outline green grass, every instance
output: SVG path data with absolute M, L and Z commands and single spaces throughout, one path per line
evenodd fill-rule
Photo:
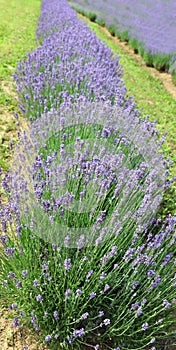
M 174 70 L 174 72 L 172 74 L 172 80 L 175 85 L 176 85 L 176 70 Z
M 15 119 L 13 122 L 13 115 L 16 110 L 17 112 L 17 100 L 15 100 L 14 87 L 12 81 L 12 75 L 15 68 L 20 60 L 25 58 L 27 52 L 30 51 L 36 47 L 35 34 L 36 25 L 40 12 L 40 0 L 7 0 L 0 0 L 0 126 L 1 124 L 0 133 L 0 166 L 3 170 L 7 170 L 9 166 L 10 152 L 9 143 L 10 139 L 16 140 L 16 130 Z

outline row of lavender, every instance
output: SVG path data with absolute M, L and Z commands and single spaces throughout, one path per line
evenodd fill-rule
M 28 320 L 40 337 L 52 350 L 59 348 L 74 349 L 92 348 L 97 350 L 148 349 L 160 349 L 162 340 L 171 334 L 170 349 L 174 341 L 173 320 L 175 276 L 174 235 L 176 218 L 169 217 L 164 221 L 152 219 L 162 199 L 162 193 L 169 184 L 167 180 L 168 162 L 163 159 L 155 126 L 146 119 L 141 120 L 132 98 L 126 98 L 121 68 L 109 49 L 103 45 L 78 18 L 65 0 L 43 0 L 37 33 L 40 46 L 28 56 L 26 60 L 19 63 L 15 76 L 20 100 L 20 107 L 25 117 L 30 120 L 29 131 L 22 131 L 11 171 L 3 177 L 3 187 L 8 196 L 8 205 L 1 204 L 1 217 L 3 233 L 0 237 L 2 245 L 1 251 L 2 265 L 0 270 L 1 294 L 15 314 L 14 326 L 19 327 Z
M 53 1 L 42 12 L 41 18 L 37 32 L 38 39 L 42 41 L 42 45 L 37 48 L 31 55 L 30 53 L 25 63 L 20 61 L 18 68 L 14 77 L 16 81 L 21 102 L 20 106 L 23 112 L 29 118 L 41 116 L 42 113 L 47 111 L 51 108 L 56 108 L 62 103 L 73 102 L 79 96 L 85 96 L 88 101 L 109 99 L 113 102 L 116 97 L 118 104 L 126 107 L 133 108 L 134 106 L 131 100 L 125 102 L 124 96 L 126 92 L 126 88 L 122 79 L 122 70 L 118 62 L 120 57 L 113 58 L 113 54 L 109 48 L 104 46 L 101 42 L 87 27 L 87 26 L 77 19 L 76 12 L 72 10 L 69 6 L 63 5 L 62 1 Z M 54 11 L 57 7 L 57 12 Z M 50 18 L 53 19 L 52 23 Z
M 132 48 L 142 56 L 148 65 L 152 65 L 159 70 L 164 70 L 172 72 L 176 74 L 176 42 L 174 39 L 176 36 L 176 4 L 174 0 L 166 1 L 165 0 L 147 1 L 142 2 L 138 0 L 133 1 L 127 0 L 123 1 L 117 0 L 110 0 L 106 1 L 100 0 L 95 2 L 91 0 L 84 1 L 82 0 L 75 0 L 70 3 L 79 8 L 79 11 L 89 16 L 93 20 L 95 20 L 99 23 L 107 26 L 112 34 L 118 36 L 123 40 L 128 41 Z

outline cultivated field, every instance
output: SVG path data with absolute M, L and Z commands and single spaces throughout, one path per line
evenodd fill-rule
M 143 58 L 145 62 L 148 66 L 153 66 L 161 71 L 172 72 L 173 82 L 175 82 L 176 72 L 176 46 L 175 42 L 176 32 L 176 5 L 174 0 L 164 1 L 166 0 L 157 0 L 154 2 L 150 0 L 144 1 L 142 2 L 138 0 L 133 1 L 127 0 L 123 1 L 119 0 L 110 0 L 106 1 L 100 0 L 95 2 L 91 0 L 76 0 L 70 3 L 81 13 L 85 14 L 93 21 L 107 27 L 113 36 L 116 36 L 122 40 L 127 42 L 131 46 L 135 53 L 139 53 Z

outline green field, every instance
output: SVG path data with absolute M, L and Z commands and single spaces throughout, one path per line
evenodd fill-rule
M 37 44 L 35 40 L 35 30 L 40 11 L 40 0 L 7 0 L 9 1 L 0 0 L 0 165 L 5 171 L 8 167 L 10 153 L 9 144 L 10 140 L 16 138 L 16 123 L 13 117 L 14 112 L 17 111 L 17 102 L 15 98 L 15 88 L 14 90 L 12 75 L 18 61 L 25 58 L 27 52 L 33 49 Z

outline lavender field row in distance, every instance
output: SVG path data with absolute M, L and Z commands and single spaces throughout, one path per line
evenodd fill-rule
M 153 66 L 159 70 L 172 73 L 173 82 L 176 83 L 176 40 L 173 39 L 176 37 L 176 2 L 172 0 L 167 1 L 163 0 L 149 0 L 141 1 L 137 0 L 133 1 L 127 0 L 110 0 L 106 1 L 100 0 L 95 2 L 92 0 L 73 0 L 75 1 L 70 3 L 77 11 L 88 16 L 91 20 L 107 27 L 112 35 L 119 37 L 123 41 L 128 41 L 135 52 L 141 55 L 148 66 Z

